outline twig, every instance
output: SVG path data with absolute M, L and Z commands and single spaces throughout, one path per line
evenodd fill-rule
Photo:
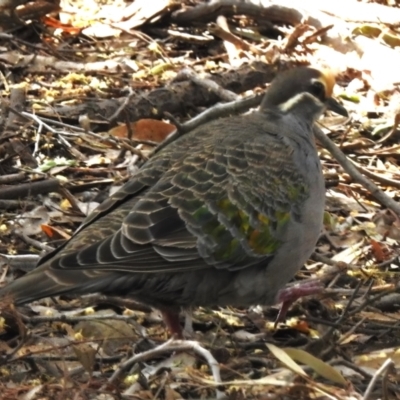
M 200 78 L 192 69 L 186 68 L 179 72 L 175 80 L 179 80 L 186 79 L 190 80 L 196 84 L 203 87 L 217 95 L 221 100 L 229 101 L 233 101 L 237 100 L 241 97 L 231 91 L 225 89 L 210 79 L 204 78 Z
M 141 151 L 130 145 L 127 141 L 122 139 L 120 140 L 114 137 L 110 136 L 106 139 L 100 135 L 97 134 L 79 127 L 74 127 L 55 121 L 50 120 L 45 118 L 39 118 L 35 115 L 28 113 L 25 112 L 21 113 L 24 117 L 30 118 L 34 120 L 39 124 L 39 129 L 43 126 L 51 132 L 57 135 L 62 144 L 64 144 L 72 154 L 81 160 L 85 160 L 87 158 L 72 146 L 63 136 L 75 137 L 79 137 L 84 138 L 81 134 L 87 134 L 92 136 L 104 142 L 105 140 L 111 143 L 120 145 L 122 147 L 130 151 L 144 160 L 147 160 L 147 157 L 143 155 Z M 48 123 L 51 123 L 57 126 L 70 127 L 74 131 L 79 133 L 68 132 L 52 128 Z
M 299 38 L 306 32 L 310 29 L 310 26 L 306 24 L 297 24 L 291 34 L 288 36 L 286 44 L 283 49 L 288 53 L 289 53 L 295 49 L 295 48 L 299 43 Z
M 296 25 L 300 23 L 304 17 L 302 13 L 292 8 L 273 4 L 269 6 L 263 6 L 241 1 L 230 0 L 216 0 L 206 3 L 201 3 L 193 7 L 182 8 L 172 14 L 172 20 L 178 24 L 186 24 L 195 21 L 207 22 L 213 20 L 219 15 L 229 16 L 242 14 L 251 17 L 264 21 L 279 22 L 287 24 Z
M 167 382 L 169 378 L 169 372 L 168 374 L 165 370 L 163 373 L 163 376 L 155 394 L 154 393 L 153 400 L 161 399 L 160 398 L 161 392 L 163 391 Z
M 20 173 L 6 175 L 0 176 L 0 184 L 13 184 L 17 182 L 19 182 L 23 180 L 27 177 L 25 173 L 24 172 L 20 172 Z
M 343 321 L 347 318 L 348 318 L 349 314 L 348 310 L 349 310 L 351 305 L 355 299 L 361 287 L 363 281 L 359 281 L 358 285 L 354 290 L 351 297 L 346 306 L 342 314 L 339 318 L 340 319 L 336 320 L 334 325 L 330 326 L 330 327 L 318 341 L 321 343 L 327 343 L 329 338 L 331 337 L 333 333 Z M 328 346 L 328 348 L 323 349 L 323 354 L 325 354 L 329 353 L 334 345 L 333 343 L 332 345 Z M 315 342 L 311 342 L 306 346 L 306 350 L 311 347 L 315 347 Z
M 340 340 L 336 343 L 340 345 L 344 343 L 346 339 L 354 333 L 367 319 L 367 317 L 363 317 L 354 325 L 352 325 L 350 329 L 348 331 L 341 335 Z
M 16 233 L 18 236 L 28 244 L 34 246 L 34 247 L 47 253 L 48 253 L 54 250 L 54 247 L 46 245 L 46 244 L 38 240 L 36 240 L 30 237 L 23 232 L 21 233 Z
M 320 262 L 327 265 L 335 267 L 340 271 L 350 270 L 354 270 L 359 269 L 359 267 L 353 264 L 342 262 L 344 261 L 336 261 L 330 258 L 314 252 L 311 256 L 310 258 L 315 261 Z
M 11 352 L 6 354 L 5 356 L 0 358 L 0 365 L 5 362 L 7 362 L 15 355 L 16 355 L 26 342 L 29 336 L 28 332 L 24 324 L 20 315 L 16 310 L 14 305 L 12 304 L 8 307 L 11 312 L 18 327 L 20 341 L 18 344 Z
M 2 199 L 0 201 L 0 210 L 4 210 L 25 209 L 23 210 L 31 209 L 37 206 L 37 203 L 32 201 L 9 200 L 8 200 Z
M 247 110 L 253 107 L 257 107 L 261 102 L 265 94 L 260 94 L 253 96 L 237 100 L 227 103 L 221 104 L 217 104 L 213 107 L 205 111 L 189 121 L 188 121 L 182 125 L 185 132 L 188 132 L 205 123 L 215 119 L 227 116 L 232 115 L 238 114 Z
M 136 93 L 131 89 L 133 88 L 129 88 L 128 97 L 127 95 L 122 103 L 114 113 L 108 118 L 108 122 L 110 123 L 114 122 L 125 109 L 129 104 L 131 100 L 135 95 Z
M 124 149 L 128 150 L 133 154 L 145 161 L 149 158 L 148 157 L 144 155 L 140 149 L 132 146 L 124 141 L 121 141 L 120 144 Z M 138 146 L 142 147 L 141 145 Z
M 317 38 L 322 36 L 326 34 L 328 31 L 334 27 L 334 24 L 330 24 L 330 25 L 323 27 L 319 29 L 310 35 L 304 38 L 304 39 L 302 43 L 304 44 L 308 44 L 314 42 Z
M 364 369 L 360 367 L 346 359 L 342 358 L 334 360 L 331 360 L 333 361 L 329 364 L 333 366 L 336 365 L 343 365 L 353 370 L 358 373 L 363 377 L 366 379 L 371 379 L 372 377 L 372 375 L 364 370 Z
M 333 156 L 347 173 L 351 176 L 352 179 L 360 184 L 367 189 L 376 200 L 386 207 L 392 210 L 400 216 L 400 204 L 388 196 L 377 186 L 367 178 L 360 173 L 357 168 L 335 144 L 317 127 L 315 127 L 314 132 L 316 137 L 321 143 Z
M 366 168 L 354 163 L 360 171 L 368 177 L 386 185 L 397 188 L 400 188 L 400 182 L 399 180 L 391 179 L 381 175 L 373 173 L 373 172 Z
M 163 353 L 169 350 L 169 345 L 174 341 L 173 337 L 166 342 L 155 348 L 135 355 L 130 358 L 121 364 L 109 379 L 106 385 L 103 385 L 102 390 L 106 390 L 107 386 L 113 384 L 125 370 L 129 368 L 132 364 Z
M 396 113 L 396 116 L 395 114 L 393 125 L 389 132 L 377 141 L 377 143 L 382 143 L 389 139 L 395 134 L 400 123 L 400 113 Z
M 146 360 L 146 359 L 157 356 L 166 352 L 183 351 L 192 350 L 205 358 L 212 372 L 215 382 L 221 383 L 220 371 L 218 363 L 209 351 L 200 346 L 199 342 L 182 340 L 174 340 L 172 337 L 171 339 L 155 348 L 135 355 L 122 363 L 109 379 L 107 384 L 102 387 L 103 390 L 109 385 L 113 384 L 125 370 L 131 367 L 131 365 L 137 362 Z
M 61 195 L 67 199 L 71 206 L 71 208 L 77 216 L 81 216 L 84 217 L 85 215 L 82 211 L 76 199 L 70 192 L 67 188 L 63 187 L 60 187 L 59 192 Z
M 51 192 L 57 192 L 60 187 L 60 180 L 53 178 L 49 179 L 21 184 L 14 186 L 3 188 L 1 188 L 0 193 L 0 199 L 7 199 L 14 200 L 19 198 L 23 198 L 40 194 L 45 194 Z
M 332 295 L 347 296 L 352 296 L 354 292 L 354 289 L 350 288 L 349 289 L 343 288 L 326 288 L 323 293 L 326 294 Z M 368 294 L 372 292 L 372 293 L 376 293 L 377 292 L 381 293 L 382 289 L 378 287 L 379 288 L 373 288 L 370 290 L 367 288 L 363 288 L 359 290 L 359 294 L 362 295 Z M 387 288 L 385 291 L 386 292 Z
M 197 127 L 205 123 L 215 119 L 233 114 L 238 114 L 249 109 L 249 108 L 258 106 L 261 102 L 263 95 L 258 95 L 234 101 L 228 103 L 218 104 L 195 117 L 180 126 L 180 129 L 173 132 L 161 143 L 150 152 L 149 157 L 157 153 L 182 135 L 191 131 Z
M 56 361 L 78 361 L 78 360 L 77 356 L 69 356 L 64 354 L 62 355 L 56 356 L 48 354 L 42 356 L 28 355 L 23 358 L 24 361 L 32 360 L 37 363 L 37 360 L 43 360 L 55 362 Z M 98 362 L 107 363 L 115 363 L 120 361 L 123 356 L 124 355 L 114 355 L 116 356 L 112 356 L 106 357 L 98 356 L 94 359 Z
M 251 51 L 256 54 L 260 54 L 262 52 L 258 48 L 252 45 L 241 38 L 237 36 L 224 27 L 224 23 L 221 21 L 220 16 L 217 19 L 217 24 L 211 23 L 208 26 L 208 31 L 212 34 L 233 45 L 237 48 L 243 50 L 247 51 Z M 224 44 L 229 54 L 227 43 Z
M 68 316 L 63 314 L 59 315 L 49 316 L 35 316 L 29 317 L 22 315 L 24 322 L 33 324 L 35 323 L 54 322 L 58 322 L 77 323 L 82 321 L 105 320 L 115 320 L 130 321 L 134 320 L 135 316 L 129 316 L 113 314 L 99 315 L 72 316 Z
M 390 332 L 394 330 L 395 331 L 399 331 L 400 329 L 400 321 L 395 321 L 397 322 L 393 325 L 389 327 L 384 327 L 385 330 L 381 333 L 375 336 L 379 339 L 382 338 L 386 338 Z
M 376 372 L 373 376 L 364 394 L 363 399 L 363 400 L 367 400 L 373 397 L 370 397 L 375 386 L 380 376 L 383 375 L 383 379 L 387 379 L 387 373 L 390 367 L 392 367 L 394 364 L 392 360 L 393 359 L 388 358 Z
M 364 309 L 369 305 L 372 304 L 381 298 L 395 292 L 399 290 L 400 285 L 396 285 L 390 289 L 384 291 L 372 297 L 368 296 L 366 296 L 366 298 L 362 304 L 361 304 L 355 309 L 350 312 L 349 313 L 349 317 L 358 313 Z
M 132 324 L 137 333 L 143 338 L 147 338 L 147 332 L 145 328 L 141 325 L 135 321 L 134 316 L 129 316 L 113 314 L 103 315 L 97 315 L 75 316 L 68 316 L 64 314 L 59 315 L 51 316 L 37 316 L 29 317 L 22 315 L 22 319 L 24 322 L 34 324 L 34 323 L 53 322 L 58 322 L 56 321 L 71 323 L 76 323 L 84 321 L 117 320 L 128 321 Z

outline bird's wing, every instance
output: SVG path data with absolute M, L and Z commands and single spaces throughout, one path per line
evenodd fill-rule
M 212 126 L 208 125 L 205 131 L 198 129 L 188 137 L 169 147 L 145 165 L 136 176 L 97 210 L 64 248 L 48 260 L 51 269 L 93 270 L 94 274 L 110 271 L 145 272 L 180 272 L 208 267 L 225 268 L 233 270 L 268 261 L 279 249 L 285 230 L 290 228 L 291 220 L 300 218 L 300 208 L 308 194 L 308 187 L 293 160 L 291 146 L 279 134 L 259 134 L 260 126 L 255 127 L 253 136 L 243 138 L 246 120 L 242 118 L 236 126 L 234 118 L 228 134 L 211 135 Z

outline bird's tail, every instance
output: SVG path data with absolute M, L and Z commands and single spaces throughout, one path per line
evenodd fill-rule
M 105 276 L 88 276 L 83 270 L 67 271 L 69 270 L 61 271 L 59 270 L 53 274 L 46 264 L 44 264 L 0 289 L 0 298 L 9 298 L 15 305 L 20 305 L 47 297 L 56 296 L 64 294 L 73 293 L 78 295 L 84 293 L 91 293 L 104 290 L 107 285 L 107 280 Z
M 28 303 L 41 298 L 59 295 L 67 292 L 71 290 L 71 285 L 62 285 L 54 279 L 40 271 L 40 268 L 36 269 L 0 289 L 0 298 L 10 298 L 13 303 L 17 305 Z

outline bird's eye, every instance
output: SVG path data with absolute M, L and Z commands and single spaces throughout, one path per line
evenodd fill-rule
M 310 93 L 314 95 L 316 97 L 320 99 L 323 99 L 325 96 L 325 87 L 322 82 L 315 80 L 317 81 L 312 82 L 310 89 Z

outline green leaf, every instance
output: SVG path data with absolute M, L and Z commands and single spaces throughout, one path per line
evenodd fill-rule
M 50 170 L 55 167 L 62 166 L 76 166 L 77 164 L 75 160 L 69 160 L 63 157 L 57 157 L 53 159 L 51 159 L 46 161 L 35 170 L 42 172 L 46 172 Z

